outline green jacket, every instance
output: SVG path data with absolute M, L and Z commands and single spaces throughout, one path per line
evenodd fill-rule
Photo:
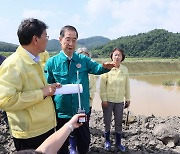
M 51 57 L 47 62 L 45 68 L 45 73 L 47 80 L 48 83 L 52 83 L 57 82 L 61 83 L 62 85 L 69 84 L 77 84 L 77 71 L 79 71 L 79 79 L 80 79 L 79 83 L 82 84 L 83 88 L 83 93 L 80 94 L 81 98 L 81 106 L 88 114 L 89 110 L 89 82 L 88 73 L 99 75 L 103 73 L 105 73 L 109 71 L 109 70 L 103 68 L 102 65 L 97 63 L 90 58 L 84 55 L 74 52 L 73 55 L 70 65 L 68 70 L 68 59 L 66 55 L 65 55 L 63 51 L 59 51 L 61 52 L 55 56 Z M 67 94 L 65 95 L 56 95 L 53 97 L 56 109 L 56 111 L 58 118 L 70 118 L 77 113 L 79 105 L 78 100 L 78 94 Z

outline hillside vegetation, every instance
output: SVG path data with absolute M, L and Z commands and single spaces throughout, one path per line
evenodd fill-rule
M 180 57 L 180 35 L 179 33 L 175 33 L 169 32 L 163 29 L 156 29 L 146 33 L 141 33 L 137 35 L 128 36 L 124 37 L 121 37 L 115 40 L 113 40 L 102 47 L 100 48 L 96 48 L 95 50 L 91 51 L 92 55 L 95 55 L 95 57 L 108 57 L 111 50 L 118 47 L 124 50 L 126 55 L 129 57 L 152 57 L 171 58 L 176 58 Z
M 18 46 L 18 45 L 13 44 L 9 43 L 3 42 L 0 41 L 0 51 L 7 52 L 14 52 Z
M 124 50 L 127 57 L 150 57 L 171 58 L 179 58 L 180 56 L 180 33 L 175 33 L 169 32 L 163 29 L 156 29 L 146 33 L 141 33 L 136 35 L 121 37 L 117 38 L 119 39 L 111 40 L 109 39 L 101 36 L 97 36 L 84 39 L 79 39 L 77 42 L 77 48 L 80 47 L 87 47 L 91 53 L 92 57 L 109 57 L 109 54 L 113 49 L 118 47 Z M 61 49 L 60 44 L 58 40 L 53 39 L 48 41 L 47 50 L 47 51 L 52 52 L 57 52 Z M 0 42 L 0 51 L 10 52 L 14 51 L 17 47 L 17 45 L 7 43 L 3 42 Z
M 110 39 L 100 36 L 96 36 L 94 37 L 87 38 L 85 39 L 81 39 L 77 41 L 78 45 L 78 47 L 85 47 L 89 49 L 93 49 L 99 47 L 99 48 L 111 41 Z
M 93 49 L 93 48 L 102 46 L 111 41 L 110 39 L 100 36 L 93 36 L 95 37 L 90 37 L 85 39 L 81 39 L 77 40 L 77 48 L 81 47 L 85 47 L 89 49 Z M 53 39 L 51 40 L 49 40 L 47 46 L 47 51 L 52 52 L 57 52 L 61 50 L 61 46 L 60 45 L 59 40 Z

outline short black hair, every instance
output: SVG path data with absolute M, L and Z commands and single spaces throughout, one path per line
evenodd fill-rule
M 71 30 L 76 32 L 77 40 L 78 38 L 78 33 L 75 27 L 74 27 L 70 25 L 67 25 L 63 27 L 60 32 L 60 37 L 64 38 L 62 37 L 64 37 L 65 30 Z
M 27 45 L 31 43 L 32 39 L 32 38 L 34 35 L 40 38 L 44 30 L 46 30 L 48 27 L 45 23 L 37 19 L 32 18 L 28 18 L 28 19 L 23 20 L 19 26 L 17 33 L 19 39 L 19 43 L 22 45 Z
M 112 59 L 113 54 L 117 49 L 120 53 L 121 51 L 122 57 L 121 63 L 123 60 L 124 62 L 125 56 L 124 51 L 122 49 L 118 48 L 114 48 L 110 54 L 110 58 Z

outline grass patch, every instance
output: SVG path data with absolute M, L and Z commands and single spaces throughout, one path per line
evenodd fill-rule
M 57 55 L 59 52 L 49 52 L 50 57 Z
M 11 55 L 13 52 L 0 52 L 0 55 L 7 57 Z
M 164 81 L 162 84 L 165 86 L 174 86 L 176 84 L 171 80 L 166 80 L 168 81 Z
M 177 81 L 176 85 L 179 86 L 180 86 L 180 79 L 178 80 Z
M 175 59 L 169 58 L 165 59 L 167 58 L 159 58 L 155 57 L 153 58 L 149 57 L 151 58 L 126 58 L 124 62 L 122 63 L 135 62 L 176 62 L 174 61 L 179 62 L 180 60 L 180 58 Z M 110 61 L 112 60 L 109 58 L 92 58 L 98 62 L 102 62 L 101 63 L 103 62 Z

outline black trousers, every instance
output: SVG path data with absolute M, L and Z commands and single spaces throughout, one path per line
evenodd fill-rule
M 77 143 L 77 147 L 79 154 L 86 154 L 89 150 L 90 138 L 89 121 L 89 113 L 87 116 L 87 123 L 86 121 L 83 125 L 76 129 L 71 133 L 76 139 Z M 68 148 L 69 144 L 69 138 L 67 138 L 65 142 L 59 151 L 58 154 L 68 154 L 69 152 Z M 57 130 L 62 127 L 65 123 L 69 121 L 71 119 L 67 119 L 59 118 L 57 120 L 58 124 L 57 125 Z
M 44 141 L 46 139 L 52 134 L 54 133 L 54 128 L 49 131 L 39 136 L 31 138 L 25 139 L 21 139 L 15 138 L 13 137 L 14 144 L 17 151 L 24 150 L 33 149 L 37 149 Z

